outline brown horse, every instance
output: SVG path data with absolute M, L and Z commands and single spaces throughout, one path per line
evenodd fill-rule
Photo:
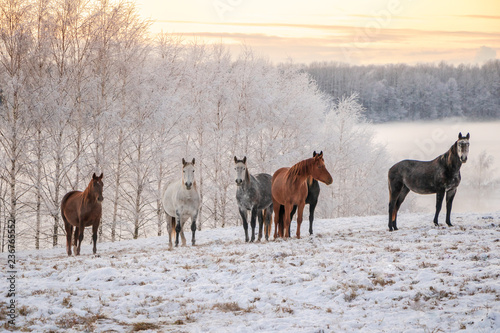
M 67 193 L 63 198 L 61 204 L 61 214 L 65 224 L 67 243 L 66 245 L 68 256 L 72 255 L 71 246 L 71 241 L 73 230 L 73 226 L 75 227 L 74 238 L 74 249 L 75 255 L 79 255 L 81 245 L 84 235 L 84 228 L 88 226 L 92 226 L 93 240 L 93 253 L 96 254 L 97 233 L 102 213 L 102 208 L 101 204 L 103 200 L 103 181 L 102 183 L 103 173 L 98 178 L 94 172 L 92 179 L 87 187 L 83 192 L 79 191 L 72 191 Z
M 302 215 L 308 193 L 307 179 L 309 176 L 328 185 L 332 183 L 332 177 L 325 167 L 322 151 L 317 155 L 315 151 L 312 158 L 301 161 L 290 168 L 280 168 L 274 174 L 272 180 L 272 192 L 275 228 L 275 232 L 274 237 L 289 237 L 289 230 L 290 226 L 292 209 L 296 205 L 298 210 L 297 221 L 297 229 L 296 236 L 300 239 L 300 228 L 302 221 Z M 284 206 L 283 224 L 279 224 L 279 213 L 281 204 Z

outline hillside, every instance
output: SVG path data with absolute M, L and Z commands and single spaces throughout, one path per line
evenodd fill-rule
M 307 236 L 307 224 L 302 226 L 303 239 L 245 244 L 242 227 L 201 231 L 197 233 L 197 247 L 189 246 L 168 251 L 168 236 L 115 243 L 98 244 L 98 257 L 93 257 L 87 237 L 80 257 L 66 257 L 64 249 L 17 252 L 18 327 L 27 331 L 82 332 L 126 332 L 142 330 L 173 332 L 357 332 L 494 332 L 500 329 L 500 212 L 486 215 L 474 214 L 453 214 L 454 228 L 432 226 L 432 214 L 401 214 L 399 221 L 400 231 L 389 233 L 385 216 L 347 218 L 316 221 L 314 237 Z M 6 254 L 2 254 L 2 261 L 7 262 Z

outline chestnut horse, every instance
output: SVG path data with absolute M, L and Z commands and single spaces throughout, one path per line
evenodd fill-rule
M 102 214 L 103 188 L 102 173 L 98 178 L 94 172 L 92 179 L 87 187 L 83 192 L 79 191 L 72 191 L 67 193 L 63 198 L 61 202 L 61 214 L 64 221 L 67 241 L 66 246 L 68 256 L 72 255 L 71 246 L 71 241 L 73 230 L 75 226 L 74 239 L 74 249 L 75 255 L 79 255 L 81 245 L 84 235 L 84 228 L 88 226 L 92 226 L 93 240 L 93 253 L 96 254 L 97 233 Z
M 332 177 L 325 167 L 322 150 L 319 154 L 313 152 L 313 157 L 302 161 L 289 168 L 287 167 L 278 169 L 274 174 L 272 180 L 272 192 L 275 228 L 275 232 L 274 237 L 290 237 L 289 233 L 291 218 L 291 213 L 295 204 L 297 207 L 297 229 L 296 236 L 300 239 L 300 228 L 302 221 L 302 216 L 308 193 L 307 179 L 309 176 L 328 185 L 332 183 Z M 280 208 L 282 204 L 284 208 L 283 224 L 279 224 Z

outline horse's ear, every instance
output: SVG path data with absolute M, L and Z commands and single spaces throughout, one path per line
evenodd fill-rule
M 470 135 L 468 132 L 465 138 L 468 140 L 470 139 Z
M 195 158 L 192 159 L 192 163 L 194 166 L 195 162 Z
M 237 157 L 235 155 L 234 157 L 234 162 L 237 163 L 238 161 Z
M 315 150 L 313 153 L 313 157 L 315 157 L 317 154 Z
M 464 138 L 462 135 L 462 134 L 460 131 L 458 138 L 460 140 Z
M 244 164 L 246 164 L 246 160 L 247 160 L 246 156 L 244 156 L 243 161 Z
M 323 151 L 322 151 L 318 154 L 317 155 L 317 156 L 322 157 L 323 155 Z
M 97 177 L 95 173 L 94 172 L 92 178 L 95 179 L 97 179 Z
M 97 178 L 100 180 L 102 180 L 103 176 L 103 173 L 101 173 L 101 175 Z
M 186 164 L 185 160 L 186 159 L 182 158 L 182 163 L 184 167 Z

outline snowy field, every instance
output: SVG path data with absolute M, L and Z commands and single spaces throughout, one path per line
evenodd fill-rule
M 500 212 L 489 214 L 459 213 L 452 216 L 453 227 L 433 227 L 431 214 L 402 214 L 399 219 L 399 232 L 387 232 L 386 216 L 317 220 L 313 237 L 307 236 L 307 222 L 302 227 L 303 239 L 245 244 L 242 227 L 202 231 L 197 233 L 197 245 L 167 250 L 168 236 L 115 243 L 98 244 L 98 257 L 92 256 L 89 238 L 85 239 L 81 257 L 67 257 L 63 248 L 17 253 L 18 328 L 24 331 L 51 332 L 312 332 L 500 332 Z M 6 255 L 2 253 L 2 261 L 7 262 Z

